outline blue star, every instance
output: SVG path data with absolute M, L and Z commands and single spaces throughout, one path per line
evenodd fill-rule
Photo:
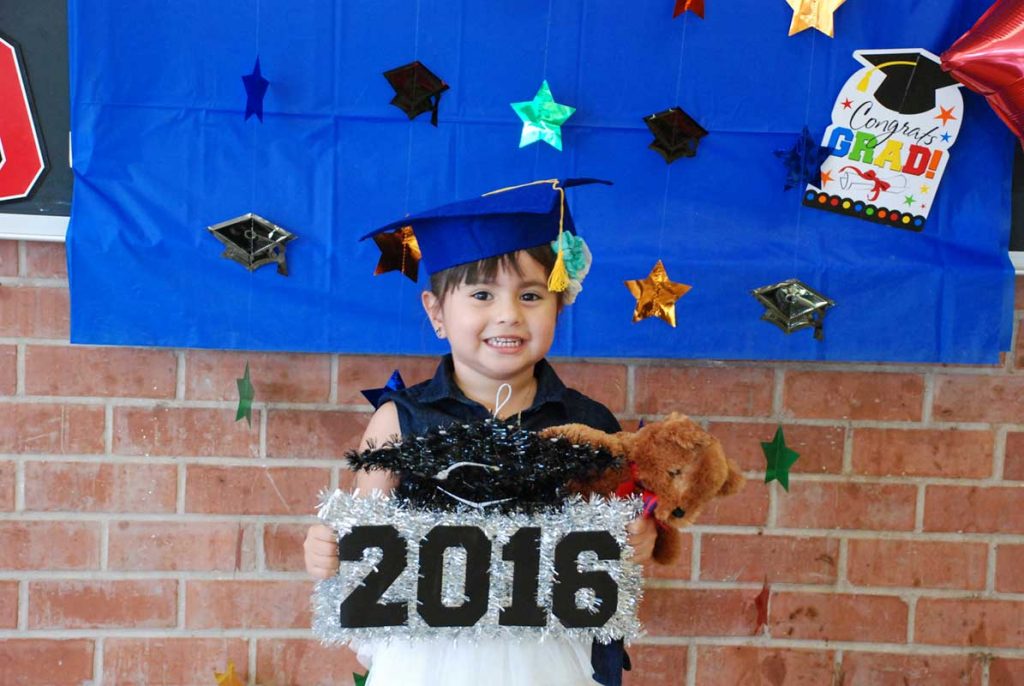
M 361 390 L 362 395 L 377 409 L 380 405 L 381 398 L 387 391 L 398 391 L 404 389 L 406 386 L 397 368 L 392 374 L 385 386 L 381 388 L 369 389 Z
M 820 168 L 823 163 L 831 154 L 831 149 L 821 145 L 811 136 L 806 125 L 791 149 L 775 151 L 775 155 L 783 161 L 787 170 L 785 190 L 789 190 L 795 187 L 809 184 L 819 188 L 821 183 Z
M 263 120 L 263 101 L 270 82 L 261 75 L 259 57 L 257 57 L 254 68 L 252 73 L 241 77 L 246 91 L 247 97 L 245 116 L 245 120 L 254 115 L 262 122 Z
M 945 142 L 949 142 L 951 137 L 950 133 L 946 132 L 944 133 L 943 133 L 941 137 L 944 143 Z

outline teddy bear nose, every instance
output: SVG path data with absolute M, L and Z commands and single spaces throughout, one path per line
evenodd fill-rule
M 677 518 L 681 518 L 685 516 L 685 510 L 681 508 L 677 507 L 671 513 L 673 517 Z

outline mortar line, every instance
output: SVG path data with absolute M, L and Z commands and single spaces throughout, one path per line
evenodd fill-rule
M 26 346 L 23 342 L 16 344 L 16 356 L 15 360 L 16 366 L 16 380 L 15 397 L 24 398 L 26 391 Z
M 340 360 L 338 354 L 332 354 L 330 358 L 329 375 L 329 392 L 328 403 L 336 406 L 338 399 L 338 378 L 340 367 Z

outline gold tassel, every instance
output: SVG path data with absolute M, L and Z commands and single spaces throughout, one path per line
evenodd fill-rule
M 566 269 L 564 261 L 561 238 L 559 240 L 559 249 L 557 255 L 556 261 L 553 267 L 547 283 L 548 290 L 552 292 L 563 292 L 569 287 L 569 276 Z

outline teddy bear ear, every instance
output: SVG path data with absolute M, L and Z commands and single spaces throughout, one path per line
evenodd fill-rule
M 732 460 L 727 459 L 728 471 L 727 477 L 719 491 L 718 495 L 722 496 L 735 494 L 741 490 L 745 486 L 746 480 L 735 464 Z

